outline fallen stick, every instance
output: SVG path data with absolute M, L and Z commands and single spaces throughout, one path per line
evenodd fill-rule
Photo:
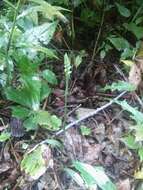
M 60 130 L 54 135 L 57 136 L 61 134 L 70 128 L 89 118 L 90 117 L 94 116 L 95 115 L 101 111 L 105 109 L 111 105 L 117 100 L 123 96 L 126 92 L 125 90 L 124 92 L 123 92 L 113 99 L 108 103 L 98 108 L 94 111 L 90 113 L 83 117 L 82 117 L 79 119 L 69 124 L 63 129 Z

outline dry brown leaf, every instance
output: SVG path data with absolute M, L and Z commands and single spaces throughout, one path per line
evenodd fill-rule
M 129 74 L 129 82 L 135 86 L 136 87 L 138 87 L 141 81 L 141 70 L 138 64 L 133 64 L 133 66 L 132 66 L 130 71 Z
M 126 180 L 120 181 L 117 185 L 117 190 L 131 190 L 130 182 L 129 179 L 124 179 Z

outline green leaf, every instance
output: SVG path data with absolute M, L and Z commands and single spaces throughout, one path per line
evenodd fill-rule
M 94 167 L 88 164 L 82 163 L 77 161 L 73 163 L 74 167 L 78 170 L 87 184 L 88 186 L 93 185 L 93 183 L 97 184 L 102 190 L 116 190 L 116 187 L 115 186 L 107 176 L 105 173 L 103 168 L 101 167 Z
M 138 153 L 139 156 L 140 158 L 141 163 L 143 160 L 143 148 L 139 148 Z
M 38 113 L 36 114 L 34 119 L 35 123 L 36 123 L 42 126 L 43 127 L 44 127 L 50 130 L 55 130 L 53 131 L 58 130 L 59 130 L 61 125 L 62 124 L 60 119 L 55 115 L 51 115 L 49 112 L 40 110 L 41 111 L 36 112 Z
M 37 11 L 42 13 L 44 17 L 50 19 L 48 20 L 52 20 L 56 17 L 60 19 L 61 20 L 66 23 L 67 21 L 66 17 L 60 12 L 61 10 L 68 11 L 68 10 L 61 7 L 55 6 L 50 5 L 49 3 L 43 0 L 28 0 L 30 1 L 38 4 L 39 5 L 34 8 L 38 10 Z
M 29 119 L 24 120 L 23 125 L 24 128 L 28 131 L 32 130 L 36 130 L 38 127 L 37 123 L 35 122 L 34 117 L 35 116 L 31 115 L 27 118 Z
M 78 68 L 82 62 L 82 57 L 83 56 L 80 55 L 76 56 L 74 63 L 75 67 Z
M 38 110 L 40 105 L 40 96 L 41 86 L 41 82 L 39 78 L 40 77 L 34 76 L 26 76 L 22 75 L 21 80 L 22 85 L 23 83 L 23 87 L 21 89 L 17 89 L 10 87 L 6 88 L 5 92 L 8 99 L 15 102 L 19 104 L 30 108 L 34 110 Z
M 127 91 L 131 92 L 136 90 L 136 87 L 134 85 L 124 81 L 117 81 L 119 82 L 115 82 L 110 85 L 106 85 L 104 88 L 105 92 L 106 90 L 110 90 L 115 91 L 115 90 L 122 91 Z
M 67 56 L 67 52 L 64 56 L 64 69 L 66 77 L 66 78 L 70 78 L 71 73 L 72 71 L 71 72 L 72 68 L 71 65 L 71 61 L 68 55 Z
M 12 110 L 12 116 L 18 118 L 22 119 L 28 117 L 30 113 L 30 110 L 27 109 L 23 107 L 19 106 L 11 106 Z
M 2 132 L 0 135 L 0 142 L 5 142 L 5 141 L 10 139 L 11 135 L 9 132 Z
M 82 135 L 87 136 L 91 134 L 91 129 L 83 125 L 80 126 L 81 133 Z
M 64 171 L 66 171 L 72 178 L 80 187 L 85 187 L 84 181 L 80 175 L 76 172 L 73 170 L 69 168 L 65 168 Z
M 130 10 L 128 9 L 124 6 L 119 4 L 120 3 L 115 3 L 117 7 L 120 14 L 125 17 L 129 17 L 131 14 Z
M 132 23 L 124 23 L 124 25 L 123 25 L 126 29 L 134 34 L 138 40 L 142 38 L 143 36 L 143 27 L 139 26 L 138 26 L 134 23 L 130 22 Z
M 119 51 L 127 49 L 131 48 L 130 47 L 130 46 L 129 42 L 125 39 L 121 37 L 111 36 L 109 37 L 108 38 L 108 39 L 117 50 Z
M 142 124 L 143 122 L 143 113 L 142 113 L 135 108 L 131 106 L 124 100 L 125 101 L 116 101 L 116 103 L 120 105 L 122 108 L 130 113 L 131 113 L 131 117 L 139 124 Z
M 57 147 L 61 149 L 63 148 L 63 145 L 61 144 L 62 143 L 57 140 L 53 139 L 48 139 L 44 141 L 46 142 L 44 143 L 46 143 L 52 146 L 53 147 Z
M 29 151 L 31 152 L 25 154 L 23 159 L 21 163 L 21 170 L 25 172 L 32 180 L 36 180 L 45 173 L 47 169 L 50 165 L 51 159 L 51 152 L 48 146 L 44 144 L 37 146 L 33 151 Z
M 57 79 L 55 74 L 50 70 L 46 69 L 47 70 L 44 70 L 41 74 L 44 79 L 47 80 L 48 83 L 55 85 L 57 84 Z
M 52 90 L 51 89 L 48 84 L 44 81 L 42 81 L 41 92 L 40 97 L 41 101 L 48 97 L 51 93 Z
M 45 45 L 49 44 L 49 43 L 53 36 L 56 28 L 57 26 L 57 22 L 53 22 L 51 23 L 45 23 L 41 25 L 34 27 L 33 28 L 26 31 L 23 35 L 20 40 L 21 40 L 20 43 L 29 44 L 29 48 L 32 45 L 40 45 L 40 43 L 44 44 Z
M 135 150 L 139 148 L 139 146 L 137 142 L 135 142 L 135 137 L 131 135 L 128 135 L 128 136 L 121 138 L 121 141 L 127 146 L 131 149 L 135 149 Z

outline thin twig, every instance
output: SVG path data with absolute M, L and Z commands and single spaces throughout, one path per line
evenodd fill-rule
M 113 99 L 108 103 L 99 108 L 98 108 L 94 111 L 90 113 L 85 116 L 84 116 L 81 118 L 69 124 L 65 127 L 65 130 L 67 130 L 72 127 L 89 118 L 90 117 L 94 116 L 95 115 L 101 111 L 105 109 L 111 105 L 117 100 L 123 96 L 126 92 L 125 90 L 124 92 L 123 92 L 115 98 Z M 55 136 L 57 136 L 63 133 L 65 131 L 62 129 L 56 133 Z

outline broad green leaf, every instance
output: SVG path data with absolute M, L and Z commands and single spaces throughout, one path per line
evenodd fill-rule
M 20 43 L 29 44 L 29 46 L 34 45 L 40 45 L 40 43 L 44 44 L 45 45 L 49 44 L 49 43 L 53 36 L 56 28 L 57 26 L 57 22 L 53 22 L 51 23 L 45 23 L 41 25 L 34 27 L 33 28 L 26 31 L 23 35 L 20 40 L 21 40 Z
M 137 142 L 135 141 L 135 137 L 131 135 L 128 135 L 128 136 L 121 138 L 121 141 L 127 146 L 131 149 L 135 149 L 135 150 L 139 148 L 139 146 Z
M 138 26 L 134 23 L 130 22 L 132 23 L 125 23 L 124 26 L 126 29 L 134 34 L 138 40 L 142 38 L 143 36 L 143 27 L 139 26 Z
M 90 186 L 93 182 L 97 184 L 102 190 L 116 190 L 116 187 L 115 186 L 107 176 L 105 173 L 103 168 L 101 167 L 94 167 L 88 164 L 82 163 L 77 161 L 73 163 L 74 167 L 78 170 L 87 184 L 87 186 L 89 182 Z M 88 180 L 91 179 L 91 181 L 87 181 L 87 178 L 89 175 L 89 179 Z
M 65 168 L 64 170 L 68 173 L 77 184 L 81 187 L 85 187 L 85 185 L 84 181 L 80 175 L 76 172 L 73 170 L 69 168 Z
M 26 131 L 35 130 L 39 127 L 38 126 L 34 119 L 34 117 L 35 116 L 31 115 L 25 120 L 24 119 L 23 126 L 26 130 Z
M 8 99 L 15 102 L 19 104 L 30 108 L 34 110 L 38 110 L 40 105 L 40 99 L 41 83 L 40 79 L 36 76 L 25 76 L 23 75 L 21 79 L 23 86 L 21 89 L 17 89 L 10 87 L 6 88 L 5 92 Z
M 57 79 L 55 73 L 48 69 L 44 70 L 41 74 L 44 79 L 49 83 L 55 85 L 57 84 Z
M 111 35 L 108 39 L 117 50 L 120 51 L 122 50 L 123 52 L 125 49 L 129 49 L 130 47 L 130 45 L 128 41 L 122 37 L 112 36 Z
M 51 151 L 49 147 L 47 145 L 43 144 L 38 146 L 32 151 L 29 151 L 31 152 L 25 154 L 23 159 L 21 163 L 21 170 L 25 172 L 31 179 L 36 180 L 45 173 L 48 167 L 50 167 L 51 161 L 52 161 L 51 156 Z
M 129 17 L 131 14 L 130 10 L 128 9 L 124 6 L 119 4 L 120 3 L 115 3 L 117 7 L 120 14 L 125 17 Z
M 141 163 L 143 160 L 143 148 L 139 148 L 138 153 Z
M 48 97 L 50 96 L 48 95 L 50 95 L 52 90 L 51 89 L 47 83 L 48 82 L 42 81 L 41 91 L 40 98 L 41 101 Z
M 28 117 L 30 113 L 30 110 L 27 109 L 23 107 L 19 106 L 11 106 L 12 110 L 12 116 L 18 118 L 22 119 Z
M 129 91 L 129 92 L 137 90 L 136 89 L 136 87 L 134 85 L 124 81 L 117 81 L 119 82 L 115 82 L 110 85 L 106 85 L 104 88 L 105 92 L 106 90 L 110 90 L 115 91 L 115 90 L 122 91 Z
M 56 17 L 60 19 L 61 20 L 66 23 L 67 21 L 66 17 L 59 11 L 65 10 L 63 11 L 68 11 L 68 10 L 61 7 L 55 6 L 50 5 L 49 3 L 43 0 L 28 0 L 35 3 L 39 5 L 35 7 L 37 10 L 37 11 L 42 13 L 44 17 L 50 20 L 52 20 Z
M 10 139 L 11 135 L 9 132 L 2 132 L 0 135 L 0 142 L 5 142 L 5 141 Z
M 59 130 L 61 125 L 62 124 L 60 119 L 55 115 L 51 115 L 48 111 L 43 111 L 41 110 L 36 113 L 38 114 L 36 114 L 34 119 L 35 123 L 36 123 L 42 126 L 43 127 L 44 127 L 50 130 L 55 130 L 53 131 L 58 130 Z

